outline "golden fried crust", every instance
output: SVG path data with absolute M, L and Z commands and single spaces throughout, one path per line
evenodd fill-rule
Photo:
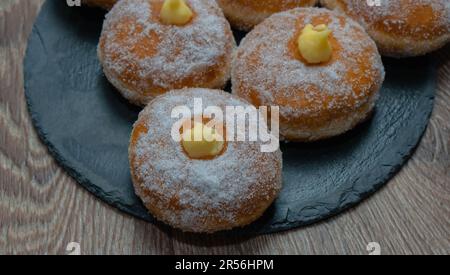
M 216 0 L 221 7 L 225 15 L 233 27 L 241 30 L 248 31 L 271 15 L 275 13 L 295 8 L 313 6 L 319 1 L 317 0 Z
M 321 0 L 322 5 L 328 8 L 344 13 L 362 24 L 378 45 L 381 54 L 393 57 L 406 57 L 423 55 L 440 48 L 450 41 L 450 2 L 447 0 L 408 0 L 382 1 L 382 5 L 378 7 L 370 7 L 365 1 L 353 0 Z
M 313 8 L 300 8 L 274 15 L 255 28 L 242 42 L 233 61 L 232 73 L 233 93 L 246 99 L 256 106 L 280 106 L 280 131 L 285 140 L 312 141 L 342 134 L 367 118 L 374 106 L 385 75 L 381 59 L 375 44 L 360 25 L 348 18 L 323 9 Z M 302 30 L 308 24 L 327 24 L 332 31 L 330 40 L 333 50 L 332 58 L 328 63 L 317 65 L 309 65 L 302 59 L 297 46 L 297 39 Z
M 94 6 L 104 8 L 102 9 L 110 10 L 113 6 L 118 0 L 82 0 L 82 3 L 86 4 L 90 6 Z
M 173 123 L 170 118 L 172 108 L 182 105 L 193 107 L 193 98 L 201 98 L 205 106 L 217 106 L 224 109 L 228 106 L 248 106 L 247 102 L 223 91 L 203 89 L 186 89 L 172 91 L 156 98 L 143 110 L 134 126 L 130 140 L 129 153 L 130 168 L 135 191 L 154 217 L 176 228 L 190 232 L 205 232 L 209 233 L 244 226 L 258 219 L 271 204 L 281 190 L 282 170 L 281 150 L 271 153 L 262 153 L 258 142 L 228 142 L 226 149 L 221 155 L 213 159 L 203 160 L 193 160 L 186 155 L 180 143 L 171 139 L 171 130 Z
M 153 98 L 170 90 L 188 87 L 223 88 L 230 77 L 231 59 L 236 46 L 230 26 L 220 9 L 214 1 L 198 0 L 187 0 L 187 3 L 194 12 L 194 18 L 185 26 L 164 25 L 159 18 L 159 13 L 164 0 L 122 0 L 116 4 L 106 17 L 98 49 L 98 55 L 103 67 L 104 73 L 109 80 L 130 102 L 140 105 L 145 105 Z

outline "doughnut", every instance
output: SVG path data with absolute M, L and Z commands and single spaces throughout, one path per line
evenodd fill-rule
M 233 27 L 244 31 L 248 31 L 268 17 L 273 14 L 295 8 L 301 7 L 314 6 L 319 0 L 217 0 L 227 18 Z
M 99 7 L 104 8 L 102 9 L 110 10 L 113 6 L 118 0 L 82 0 L 82 3 L 88 5 L 88 6 Z
M 386 56 L 400 58 L 418 56 L 426 54 L 438 49 L 450 42 L 450 0 L 382 0 L 380 6 L 369 6 L 366 1 L 354 0 L 321 0 L 322 5 L 328 8 L 344 13 L 360 23 L 377 43 L 380 53 Z
M 232 57 L 236 44 L 230 26 L 216 2 L 208 0 L 185 0 L 170 1 L 156 0 L 123 0 L 118 2 L 106 16 L 98 48 L 98 56 L 106 77 L 126 99 L 137 105 L 146 105 L 151 99 L 168 91 L 188 87 L 217 88 L 223 88 L 229 79 L 230 75 Z M 176 20 L 179 15 L 186 16 L 190 12 L 192 18 L 182 25 L 163 22 L 161 17 L 163 8 L 166 4 L 170 8 L 174 5 L 181 8 L 181 13 L 178 9 L 174 11 L 175 17 L 166 20 Z
M 367 118 L 371 113 L 376 103 L 385 75 L 384 68 L 375 43 L 359 24 L 347 17 L 322 8 L 299 8 L 275 14 L 256 27 L 244 38 L 235 55 L 232 67 L 232 87 L 233 93 L 247 100 L 256 106 L 280 106 L 280 139 L 305 142 L 318 140 L 336 136 L 348 131 Z M 299 40 L 317 46 L 310 49 L 315 50 L 319 49 L 329 58 L 318 64 L 310 64 L 301 53 Z M 323 29 L 323 33 L 313 30 L 310 25 Z M 314 61 L 314 54 L 308 54 L 308 58 Z M 326 39 L 325 44 L 320 41 L 313 41 L 317 39 Z
M 164 223 L 187 232 L 201 232 L 210 233 L 244 226 L 258 219 L 276 198 L 281 188 L 281 177 L 282 161 L 280 149 L 272 153 L 261 153 L 260 142 L 228 142 L 214 158 L 200 159 L 189 156 L 180 142 L 172 138 L 171 133 L 174 123 L 171 119 L 171 110 L 177 106 L 188 106 L 193 109 L 194 98 L 201 99 L 204 106 L 217 106 L 223 109 L 227 106 L 250 106 L 246 101 L 223 91 L 199 88 L 187 88 L 171 91 L 155 98 L 144 108 L 133 128 L 129 148 L 129 159 L 132 179 L 136 193 L 153 216 Z M 230 125 L 224 125 L 225 131 L 229 130 Z

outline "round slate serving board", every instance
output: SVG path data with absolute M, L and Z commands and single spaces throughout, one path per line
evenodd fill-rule
M 60 165 L 82 185 L 102 200 L 132 215 L 151 222 L 157 222 L 147 212 L 134 192 L 130 178 L 127 150 L 130 132 L 140 110 L 123 99 L 108 82 L 104 76 L 96 56 L 96 50 L 104 15 L 100 10 L 85 8 L 70 8 L 62 0 L 47 0 L 42 9 L 31 34 L 25 61 L 25 90 L 30 114 L 38 133 Z M 316 222 L 340 212 L 356 204 L 377 190 L 395 174 L 412 154 L 426 128 L 433 106 L 436 76 L 435 63 L 430 57 L 401 60 L 384 59 L 387 76 L 376 111 L 371 119 L 345 135 L 329 140 L 310 144 L 290 143 L 282 144 L 284 164 L 283 176 L 284 187 L 279 197 L 261 219 L 249 226 L 231 232 L 239 234 L 258 234 L 285 230 Z M 243 33 L 236 33 L 237 39 L 242 37 Z

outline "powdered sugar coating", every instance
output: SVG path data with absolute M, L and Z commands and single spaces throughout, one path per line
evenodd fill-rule
M 248 31 L 268 17 L 275 13 L 281 12 L 300 7 L 310 7 L 315 6 L 318 2 L 318 0 L 217 0 L 218 3 L 233 27 L 243 30 Z
M 233 92 L 247 99 L 256 105 L 273 105 L 280 106 L 281 130 L 294 127 L 315 129 L 331 125 L 333 120 L 341 116 L 349 116 L 369 104 L 373 105 L 385 76 L 384 68 L 375 44 L 366 33 L 360 25 L 346 17 L 340 16 L 328 10 L 316 8 L 301 8 L 274 15 L 255 28 L 242 42 L 235 57 L 232 70 Z M 309 65 L 298 56 L 297 39 L 302 29 L 309 23 L 326 23 L 332 32 L 333 46 L 333 57 L 330 62 L 322 65 Z
M 232 53 L 235 47 L 234 39 L 229 25 L 215 1 L 207 0 L 190 0 L 186 1 L 195 14 L 191 22 L 183 26 L 167 25 L 161 23 L 159 19 L 159 12 L 164 0 L 123 0 L 118 2 L 106 16 L 100 41 L 98 53 L 107 77 L 130 101 L 143 105 L 157 95 L 175 88 L 192 87 L 221 87 L 228 81 Z
M 381 0 L 380 6 L 369 6 L 366 1 L 354 0 L 338 0 L 345 5 L 345 8 L 352 17 L 360 19 L 358 21 L 366 27 L 370 27 L 382 21 L 383 31 L 390 32 L 399 32 L 408 36 L 422 36 L 425 40 L 437 35 L 450 32 L 450 1 L 446 0 Z M 431 17 L 424 22 L 416 21 L 414 25 L 410 23 L 408 18 L 419 9 L 430 8 L 432 12 Z M 431 20 L 435 22 L 429 27 L 425 25 L 430 23 Z
M 369 6 L 366 1 L 354 0 L 322 0 L 322 4 L 327 7 L 344 13 L 360 23 L 376 41 L 379 46 L 382 53 L 391 56 L 412 56 L 424 54 L 443 46 L 450 41 L 450 0 L 381 0 L 380 6 Z
M 171 138 L 171 128 L 178 119 L 171 119 L 171 110 L 177 106 L 187 106 L 192 109 L 194 104 L 194 98 L 202 98 L 204 107 L 218 106 L 225 110 L 225 106 L 248 106 L 247 102 L 223 91 L 202 89 L 185 89 L 170 92 L 155 99 L 142 111 L 135 125 L 129 150 L 131 170 L 136 191 L 152 214 L 168 224 L 186 231 L 203 232 L 212 232 L 245 225 L 258 218 L 271 203 L 278 193 L 281 187 L 281 152 L 267 153 L 260 152 L 260 142 L 228 142 L 225 152 L 217 158 L 210 160 L 191 160 L 184 152 L 180 143 Z M 143 128 L 147 130 L 139 132 Z

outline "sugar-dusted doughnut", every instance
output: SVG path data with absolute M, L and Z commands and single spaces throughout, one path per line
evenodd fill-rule
M 298 8 L 272 16 L 259 25 L 245 37 L 238 49 L 233 62 L 232 73 L 233 93 L 242 97 L 257 106 L 280 106 L 280 133 L 284 139 L 298 141 L 313 141 L 339 135 L 351 129 L 367 118 L 375 106 L 385 74 L 383 65 L 375 43 L 360 25 L 349 18 L 321 8 Z M 321 49 L 328 59 L 322 60 L 306 49 L 304 53 L 300 52 L 304 45 L 299 45 L 304 39 L 306 46 L 310 45 L 310 50 Z M 317 64 L 310 64 L 305 58 L 321 62 Z M 313 40 L 325 38 L 327 39 L 325 44 Z
M 122 94 L 126 98 L 133 103 L 143 106 L 156 96 L 173 89 L 188 87 L 222 88 L 229 79 L 232 55 L 235 48 L 235 41 L 229 24 L 215 1 L 205 0 L 181 0 L 177 1 L 164 0 L 122 0 L 117 3 L 107 15 L 103 28 L 98 49 L 98 55 L 107 78 Z M 184 12 L 187 6 L 193 16 L 183 24 L 166 22 L 161 18 L 164 4 L 170 9 L 175 7 L 174 16 L 170 19 L 171 11 L 163 13 L 171 20 L 189 15 Z M 178 7 L 184 8 L 179 11 Z
M 331 9 L 344 13 L 360 23 L 367 31 L 376 42 L 382 55 L 394 57 L 407 57 L 423 55 L 438 49 L 450 42 L 450 0 L 382 0 L 379 5 L 369 5 L 367 1 L 355 0 L 321 0 L 322 4 Z
M 136 192 L 154 217 L 176 228 L 191 232 L 214 232 L 244 226 L 256 220 L 269 207 L 280 191 L 282 162 L 280 149 L 270 153 L 263 153 L 260 148 L 261 142 L 231 141 L 215 144 L 206 144 L 203 153 L 209 152 L 206 158 L 200 158 L 189 153 L 196 147 L 185 148 L 185 144 L 174 139 L 171 133 L 176 121 L 170 119 L 172 110 L 179 106 L 186 106 L 194 110 L 195 99 L 201 99 L 203 106 L 216 106 L 224 110 L 228 106 L 250 106 L 246 101 L 223 91 L 195 88 L 171 91 L 152 100 L 142 112 L 134 125 L 129 148 L 129 156 L 132 178 Z M 225 131 L 229 131 L 230 126 L 225 124 Z
M 234 27 L 241 30 L 249 30 L 271 15 L 275 13 L 295 8 L 301 7 L 314 6 L 319 0 L 217 0 L 231 24 Z

